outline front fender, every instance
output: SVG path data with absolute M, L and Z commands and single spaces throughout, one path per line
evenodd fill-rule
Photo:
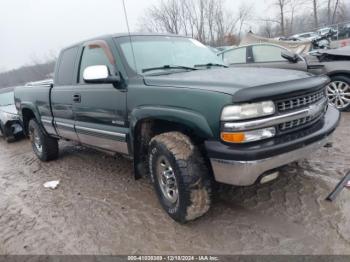
M 337 69 L 331 71 L 326 74 L 330 77 L 332 77 L 338 75 L 350 76 L 350 71 L 348 71 L 341 69 L 337 68 Z
M 185 109 L 180 108 L 168 107 L 146 106 L 136 108 L 131 112 L 130 117 L 130 133 L 133 139 L 134 135 L 134 131 L 136 126 L 139 121 L 147 119 L 164 120 L 180 124 L 191 129 L 200 137 L 208 139 L 213 137 L 213 133 L 205 117 L 199 113 Z

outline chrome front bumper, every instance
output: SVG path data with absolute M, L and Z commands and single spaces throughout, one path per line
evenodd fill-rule
M 253 161 L 238 161 L 228 160 L 214 159 L 210 159 L 215 178 L 217 182 L 233 185 L 242 186 L 248 186 L 254 184 L 258 180 L 260 176 L 269 171 L 283 166 L 296 161 L 307 157 L 318 149 L 324 146 L 328 141 L 329 137 L 317 142 L 290 152 L 274 156 L 269 158 Z
M 329 138 L 339 124 L 340 118 L 340 112 L 333 106 L 329 106 L 324 115 L 321 121 L 308 128 L 285 135 L 278 138 L 265 141 L 255 145 L 235 146 L 228 145 L 217 141 L 206 141 L 205 144 L 208 156 L 210 160 L 215 179 L 222 183 L 240 186 L 248 186 L 258 182 L 261 177 L 278 168 L 301 159 L 306 158 L 312 154 L 318 149 L 322 147 L 328 142 Z

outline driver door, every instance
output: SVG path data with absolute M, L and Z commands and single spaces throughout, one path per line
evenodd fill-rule
M 126 141 L 128 129 L 126 126 L 126 89 L 119 89 L 110 83 L 100 83 L 96 84 L 86 83 L 83 78 L 84 71 L 87 67 L 99 65 L 106 65 L 112 75 L 116 70 L 115 57 L 106 41 L 101 40 L 89 42 L 84 44 L 80 59 L 80 63 L 78 75 L 78 84 L 75 90 L 74 97 L 78 98 L 74 102 L 75 122 L 75 127 L 80 143 L 114 152 L 128 154 L 128 149 Z

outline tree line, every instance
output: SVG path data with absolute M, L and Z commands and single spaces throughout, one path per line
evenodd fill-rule
M 263 23 L 259 28 L 258 33 L 267 37 L 286 36 L 307 31 L 312 31 L 324 26 L 350 21 L 350 2 L 347 0 L 266 0 L 271 4 L 271 8 L 275 9 L 277 14 L 276 17 L 270 18 L 263 18 L 261 19 Z
M 45 63 L 38 63 L 31 65 L 20 67 L 20 68 L 0 73 L 0 88 L 4 88 L 14 86 L 22 85 L 28 82 L 39 81 L 44 79 L 51 78 L 54 70 L 55 62 L 52 60 Z
M 235 14 L 229 10 L 225 4 L 225 0 L 160 0 L 158 4 L 152 6 L 146 10 L 145 14 L 141 19 L 141 31 L 156 32 L 165 32 L 175 34 L 180 34 L 190 36 L 206 44 L 215 45 L 222 45 L 227 42 L 235 42 L 237 37 L 241 34 L 245 22 L 251 18 L 251 13 L 252 7 L 247 5 L 243 4 L 238 7 L 238 12 Z
M 254 4 L 250 5 L 244 2 L 238 6 L 234 1 L 216 0 L 159 0 L 159 2 L 146 10 L 145 14 L 140 20 L 140 30 L 151 32 L 163 32 L 186 35 L 195 38 L 204 43 L 209 45 L 216 46 L 237 44 L 243 34 L 253 29 L 257 34 L 268 37 L 285 36 L 297 33 L 312 30 L 322 26 L 346 21 L 350 20 L 350 5 L 348 0 L 265 0 L 265 3 L 268 8 L 273 10 L 274 15 L 271 16 L 270 12 L 265 16 L 260 12 L 264 10 L 256 10 Z

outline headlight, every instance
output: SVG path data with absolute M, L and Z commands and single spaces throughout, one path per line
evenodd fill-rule
M 270 138 L 275 136 L 277 130 L 273 127 L 268 127 L 270 128 L 267 128 L 256 130 L 240 132 L 222 132 L 221 135 L 221 139 L 226 142 L 231 143 L 246 143 L 251 142 L 258 141 Z
M 14 114 L 8 114 L 10 113 L 6 114 L 5 116 L 8 122 L 9 121 L 15 121 L 19 120 L 19 116 Z
M 225 107 L 222 112 L 221 119 L 223 121 L 241 120 L 261 117 L 271 115 L 275 113 L 275 106 L 273 102 L 271 101 L 266 101 L 264 102 L 248 104 L 234 105 Z

